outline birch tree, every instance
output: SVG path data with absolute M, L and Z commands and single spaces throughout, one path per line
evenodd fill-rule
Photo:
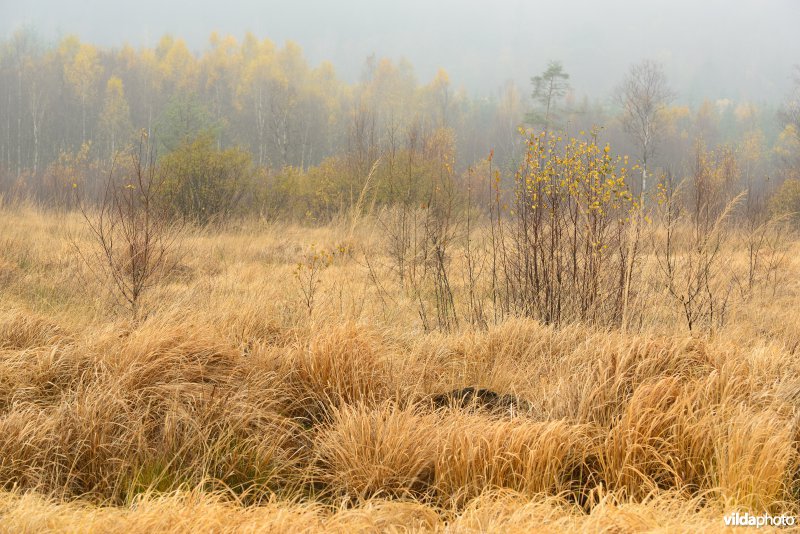
M 644 60 L 631 66 L 626 76 L 616 90 L 615 98 L 622 109 L 622 123 L 625 130 L 635 141 L 640 151 L 641 165 L 641 193 L 642 199 L 647 190 L 648 164 L 653 155 L 662 124 L 661 113 L 674 97 L 668 85 L 662 65 L 651 60 Z

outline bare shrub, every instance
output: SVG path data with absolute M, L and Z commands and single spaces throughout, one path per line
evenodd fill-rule
M 160 196 L 163 177 L 156 166 L 154 150 L 148 140 L 146 134 L 142 134 L 138 146 L 129 152 L 128 164 L 110 171 L 98 207 L 92 208 L 80 203 L 80 211 L 96 246 L 92 252 L 85 251 L 74 241 L 75 247 L 81 257 L 99 278 L 110 281 L 117 301 L 131 312 L 134 318 L 140 317 L 142 295 L 170 273 L 178 263 L 180 226 L 169 218 L 162 205 Z
M 724 323 L 731 287 L 723 281 L 719 272 L 723 266 L 721 253 L 726 231 L 726 219 L 730 214 L 732 204 L 713 219 L 705 216 L 702 223 L 696 223 L 687 229 L 685 222 L 685 211 L 676 193 L 680 191 L 680 184 L 674 185 L 669 178 L 659 186 L 659 203 L 664 224 L 663 237 L 654 246 L 659 267 L 664 279 L 667 292 L 671 299 L 679 305 L 689 331 L 700 325 L 712 326 Z
M 710 154 L 699 142 L 695 149 L 695 161 L 692 172 L 688 178 L 676 184 L 671 175 L 666 175 L 658 186 L 656 216 L 663 227 L 654 241 L 655 256 L 668 295 L 678 306 L 689 330 L 703 329 L 711 331 L 725 325 L 737 288 L 740 301 L 746 301 L 757 287 L 764 287 L 771 280 L 774 288 L 778 282 L 786 251 L 782 219 L 768 217 L 755 191 L 749 190 L 735 194 L 740 172 L 734 154 L 727 147 Z M 735 262 L 736 250 L 741 246 L 746 249 L 746 262 L 743 267 Z

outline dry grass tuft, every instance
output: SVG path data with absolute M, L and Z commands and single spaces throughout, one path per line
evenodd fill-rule
M 296 397 L 308 417 L 314 420 L 321 420 L 328 416 L 331 408 L 362 402 L 377 403 L 389 397 L 392 387 L 390 367 L 385 355 L 381 353 L 381 339 L 375 332 L 351 324 L 322 329 L 306 342 L 295 347 L 289 352 L 288 363 L 290 367 L 289 376 L 296 391 Z
M 62 338 L 66 336 L 65 332 L 56 324 L 46 318 L 20 310 L 10 310 L 0 314 L 0 350 L 21 350 L 37 348 L 55 344 Z
M 251 222 L 238 228 L 187 235 L 183 272 L 152 288 L 143 314 L 135 320 L 110 308 L 99 287 L 85 284 L 82 263 L 70 260 L 64 234 L 86 239 L 72 214 L 57 223 L 51 215 L 25 207 L 0 214 L 8 245 L 0 257 L 0 532 L 118 532 L 241 532 L 543 532 L 724 531 L 723 514 L 736 511 L 800 514 L 800 363 L 796 358 L 799 323 L 785 312 L 798 304 L 800 286 L 788 283 L 770 297 L 756 294 L 722 329 L 706 336 L 691 335 L 666 320 L 645 321 L 637 331 L 602 330 L 575 324 L 554 328 L 531 319 L 508 318 L 485 329 L 464 327 L 446 333 L 423 331 L 418 297 L 396 286 L 378 256 L 369 269 L 354 251 L 326 270 L 311 314 L 300 300 L 292 276 L 293 262 L 313 243 L 332 250 L 344 238 L 342 227 L 299 228 Z M 484 399 L 518 399 L 515 409 L 485 409 L 467 402 L 432 402 L 456 391 L 480 391 Z M 380 238 L 364 223 L 346 234 L 352 250 L 380 250 Z M 669 301 L 653 302 L 653 318 L 670 317 Z M 796 277 L 800 260 L 787 266 Z M 455 296 L 465 289 L 453 278 Z
M 371 408 L 362 404 L 336 410 L 330 425 L 320 430 L 314 447 L 317 452 L 319 477 L 325 486 L 336 495 L 361 500 L 376 496 L 392 497 L 421 496 L 429 490 L 433 481 L 439 447 L 438 430 L 438 416 L 421 413 L 415 406 L 399 407 L 393 403 L 385 403 L 378 407 Z

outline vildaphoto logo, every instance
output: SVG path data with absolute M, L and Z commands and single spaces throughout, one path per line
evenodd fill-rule
M 743 513 L 736 512 L 725 516 L 724 521 L 726 526 L 744 526 L 760 528 L 765 526 L 782 527 L 789 527 L 794 526 L 796 522 L 796 517 L 789 515 L 778 515 L 774 516 L 768 514 L 754 515 L 747 512 Z

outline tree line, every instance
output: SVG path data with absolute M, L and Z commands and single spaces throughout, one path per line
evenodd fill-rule
M 48 202 L 67 203 L 73 189 L 96 190 L 122 153 L 134 146 L 144 131 L 173 173 L 170 192 L 179 212 L 232 213 L 239 205 L 276 214 L 287 210 L 300 217 L 324 218 L 355 202 L 370 171 L 374 201 L 423 203 L 442 173 L 464 174 L 492 153 L 494 166 L 510 181 L 525 157 L 525 138 L 518 130 L 559 131 L 570 137 L 592 130 L 619 153 L 630 154 L 639 166 L 631 185 L 639 194 L 648 189 L 647 176 L 667 172 L 680 176 L 690 172 L 699 151 L 726 147 L 735 152 L 742 167 L 742 186 L 761 190 L 798 179 L 799 134 L 796 94 L 775 105 L 719 99 L 688 107 L 670 86 L 660 65 L 645 60 L 620 75 L 615 94 L 581 98 L 571 87 L 565 66 L 555 61 L 531 79 L 530 90 L 507 81 L 491 96 L 472 95 L 453 84 L 443 68 L 428 82 L 420 82 L 409 61 L 367 57 L 359 80 L 351 84 L 340 79 L 331 63 L 311 66 L 298 45 L 290 41 L 281 46 L 247 33 L 242 40 L 213 33 L 202 53 L 193 53 L 182 39 L 166 35 L 153 47 L 103 48 L 70 36 L 48 44 L 31 31 L 21 30 L 0 44 L 0 193 L 32 196 Z M 210 207 L 214 195 L 227 198 Z

